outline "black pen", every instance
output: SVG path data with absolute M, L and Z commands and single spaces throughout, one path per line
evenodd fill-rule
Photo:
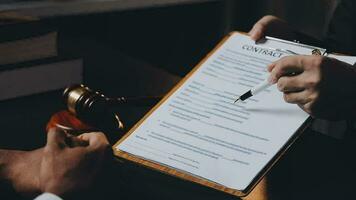
M 243 101 L 255 95 L 256 95 L 265 89 L 271 86 L 272 85 L 268 80 L 267 78 L 266 80 L 265 80 L 259 84 L 243 94 L 238 98 L 236 99 L 234 103 L 235 103 L 240 100 L 241 101 Z

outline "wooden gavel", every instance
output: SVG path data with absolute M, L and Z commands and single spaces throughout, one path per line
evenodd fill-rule
M 110 141 L 114 141 L 119 138 L 124 129 L 124 124 L 119 116 L 120 110 L 123 106 L 152 106 L 163 98 L 160 96 L 134 97 L 130 98 L 122 97 L 111 98 L 106 96 L 98 91 L 94 91 L 83 85 L 74 85 L 65 89 L 63 93 L 63 97 L 67 110 L 59 112 L 53 115 L 47 125 L 47 132 L 50 128 L 57 127 L 74 134 L 91 131 L 102 131 L 106 133 Z

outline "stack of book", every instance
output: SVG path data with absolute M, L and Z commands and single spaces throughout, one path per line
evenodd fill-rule
M 30 95 L 60 89 L 72 84 L 77 84 L 82 82 L 83 68 L 83 64 L 82 59 L 71 56 L 65 55 L 58 51 L 58 43 L 57 39 L 58 33 L 54 28 L 48 26 L 37 20 L 29 20 L 25 22 L 15 23 L 0 23 L 0 100 L 10 99 L 12 98 Z M 9 21 L 7 20 L 0 20 L 0 22 Z

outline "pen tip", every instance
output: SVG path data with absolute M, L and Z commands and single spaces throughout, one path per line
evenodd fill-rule
M 235 103 L 241 98 L 237 98 L 234 102 Z

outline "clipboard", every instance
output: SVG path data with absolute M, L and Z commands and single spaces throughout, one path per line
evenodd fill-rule
M 225 186 L 214 182 L 176 169 L 168 166 L 139 157 L 117 149 L 113 147 L 114 155 L 120 160 L 129 161 L 134 163 L 160 172 L 172 176 L 207 187 L 238 197 L 242 197 L 248 195 L 274 165 L 292 145 L 302 134 L 306 128 L 310 125 L 313 119 L 310 116 L 299 128 L 293 135 L 263 168 L 255 177 L 248 186 L 243 190 L 238 190 L 231 188 Z M 116 147 L 121 143 L 129 136 L 158 108 L 173 94 L 205 63 L 209 57 L 215 53 L 233 34 L 238 33 L 247 35 L 246 33 L 236 32 L 231 32 L 219 42 L 217 46 L 200 61 L 174 88 L 156 105 L 136 124 L 113 146 Z

